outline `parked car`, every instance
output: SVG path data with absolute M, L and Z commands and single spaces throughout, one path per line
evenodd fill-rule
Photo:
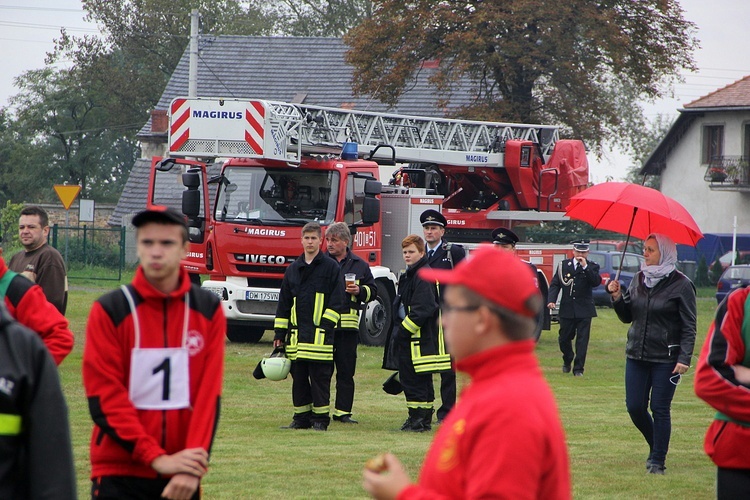
M 717 284 L 716 298 L 717 303 L 721 303 L 724 298 L 731 292 L 737 289 L 750 285 L 750 265 L 736 265 L 732 266 L 729 266 L 722 274 Z
M 625 241 L 617 240 L 590 240 L 590 250 L 607 251 L 618 251 L 622 252 L 625 248 Z M 627 252 L 638 254 L 642 254 L 642 242 L 639 240 L 633 241 L 631 240 L 627 246 Z
M 625 253 L 614 251 L 599 251 L 591 250 L 587 259 L 600 265 L 600 273 L 602 280 L 601 284 L 592 290 L 595 305 L 611 306 L 610 296 L 605 289 L 605 285 L 609 279 L 614 279 L 622 261 L 622 267 L 619 278 L 622 287 L 627 288 L 630 284 L 635 274 L 639 271 L 644 260 L 644 256 L 633 253 Z

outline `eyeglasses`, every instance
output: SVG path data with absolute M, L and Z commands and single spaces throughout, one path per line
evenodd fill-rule
M 480 305 L 464 306 L 452 306 L 446 303 L 442 304 L 442 313 L 446 314 L 454 312 L 469 312 L 478 310 L 481 306 Z

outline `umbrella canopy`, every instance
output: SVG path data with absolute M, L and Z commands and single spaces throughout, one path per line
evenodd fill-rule
M 695 246 L 703 236 L 695 221 L 686 209 L 676 201 L 655 189 L 635 184 L 620 182 L 607 182 L 592 186 L 571 198 L 566 214 L 570 218 L 587 222 L 595 228 L 608 230 L 643 239 L 652 233 L 661 233 L 672 239 L 675 243 Z

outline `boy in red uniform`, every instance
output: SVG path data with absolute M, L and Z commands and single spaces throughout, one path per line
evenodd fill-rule
M 383 472 L 364 470 L 364 487 L 373 497 L 381 499 L 442 498 L 571 499 L 569 466 L 564 434 L 552 393 L 544 379 L 534 352 L 535 317 L 543 304 L 530 267 L 508 252 L 499 252 L 490 248 L 479 248 L 452 270 L 425 269 L 419 272 L 423 279 L 447 285 L 441 312 L 448 350 L 455 357 L 457 370 L 467 373 L 472 379 L 438 431 L 424 461 L 418 483 L 412 485 L 400 462 L 391 453 L 384 456 Z M 498 283 L 513 283 L 513 286 L 498 286 Z
M 140 265 L 131 284 L 104 296 L 94 303 L 87 326 L 83 365 L 83 380 L 94 425 L 90 446 L 92 489 L 92 498 L 199 499 L 200 478 L 207 472 L 209 453 L 219 418 L 226 322 L 218 297 L 193 285 L 180 263 L 188 251 L 188 234 L 184 216 L 173 209 L 153 209 L 138 213 L 131 222 L 137 229 L 137 249 Z

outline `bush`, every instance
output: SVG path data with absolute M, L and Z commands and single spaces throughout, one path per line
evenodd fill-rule
M 14 204 L 8 199 L 5 206 L 0 211 L 0 229 L 3 247 L 6 248 L 20 247 L 20 242 L 18 234 L 18 225 L 21 211 L 24 205 L 22 203 Z
M 705 256 L 701 256 L 701 258 L 698 264 L 697 268 L 694 282 L 697 287 L 702 287 L 709 286 L 710 282 L 708 272 L 708 267 L 707 262 Z
M 118 268 L 120 264 L 120 249 L 118 244 L 104 240 L 100 241 L 87 238 L 84 246 L 84 239 L 81 237 L 70 237 L 66 246 L 65 237 L 58 238 L 58 249 L 64 256 L 67 251 L 67 260 L 69 264 L 80 264 L 98 266 L 109 268 Z
M 715 286 L 724 270 L 720 262 L 717 258 L 713 263 L 708 274 L 709 281 L 710 285 Z

